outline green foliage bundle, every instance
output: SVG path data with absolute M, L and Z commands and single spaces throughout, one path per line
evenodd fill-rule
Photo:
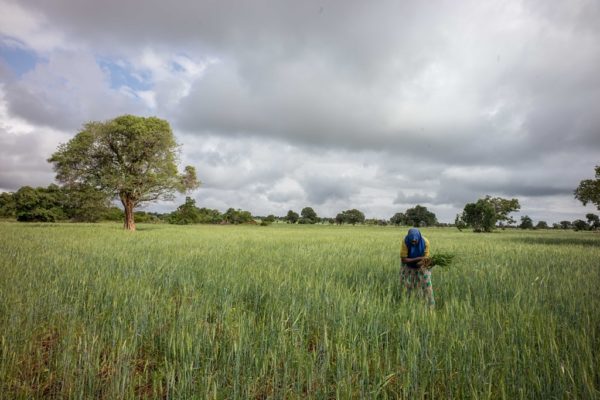
M 424 259 L 418 263 L 421 267 L 430 269 L 435 266 L 439 266 L 443 267 L 450 266 L 455 256 L 454 254 L 446 253 L 438 253 Z

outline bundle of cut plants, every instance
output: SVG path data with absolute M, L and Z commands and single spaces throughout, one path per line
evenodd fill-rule
M 443 266 L 441 267 L 449 266 L 454 258 L 454 254 L 444 253 L 439 253 L 429 257 L 425 258 L 419 261 L 418 265 L 423 268 L 431 269 L 435 266 Z

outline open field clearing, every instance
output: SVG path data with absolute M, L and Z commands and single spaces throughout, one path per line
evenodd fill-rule
M 137 233 L 124 232 L 119 224 L 34 224 L 0 223 L 0 397 L 4 399 L 55 398 L 220 398 L 260 399 L 275 398 L 503 398 L 507 399 L 600 398 L 600 235 L 587 232 L 555 231 L 501 231 L 486 235 L 441 228 L 422 229 L 431 242 L 432 251 L 456 254 L 452 266 L 434 268 L 433 283 L 437 305 L 431 312 L 420 299 L 403 296 L 399 280 L 399 246 L 407 228 L 347 226 L 197 226 L 139 225 Z

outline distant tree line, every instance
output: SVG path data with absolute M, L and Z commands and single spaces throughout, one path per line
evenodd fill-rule
M 438 226 L 455 226 L 460 229 L 470 228 L 477 232 L 489 232 L 496 228 L 545 229 L 572 229 L 577 231 L 600 230 L 600 219 L 597 214 L 587 213 L 586 220 L 562 221 L 550 225 L 545 221 L 538 221 L 536 225 L 528 215 L 521 216 L 519 225 L 514 225 L 515 221 L 509 214 L 520 209 L 519 200 L 487 196 L 473 203 L 468 203 L 457 217 L 454 224 L 439 223 L 435 214 L 423 206 L 419 205 L 394 214 L 389 220 L 384 219 L 366 218 L 363 212 L 357 209 L 350 209 L 339 212 L 335 217 L 319 217 L 312 207 L 304 207 L 299 214 L 291 209 L 285 216 L 254 216 L 248 211 L 230 208 L 224 212 L 204 207 L 197 207 L 195 199 L 189 197 L 173 212 L 164 213 L 137 211 L 134 214 L 136 222 L 147 223 L 164 223 L 184 225 L 193 224 L 254 224 L 269 225 L 275 222 L 295 224 L 379 225 L 427 227 Z M 56 222 L 65 221 L 78 222 L 123 221 L 125 211 L 112 205 L 104 192 L 81 185 L 60 187 L 52 184 L 47 187 L 32 188 L 26 185 L 14 193 L 8 192 L 0 193 L 0 218 L 13 219 L 24 222 Z
M 434 226 L 456 226 L 459 230 L 470 228 L 477 232 L 489 232 L 496 228 L 551 229 L 546 221 L 538 221 L 536 225 L 528 215 L 521 216 L 519 225 L 515 226 L 516 221 L 509 215 L 521 208 L 518 199 L 506 199 L 488 195 L 464 206 L 463 211 L 456 216 L 454 224 L 439 223 L 435 214 L 423 206 L 417 205 L 402 212 L 395 213 L 389 220 L 375 219 L 366 219 L 364 213 L 357 209 L 343 210 L 334 217 L 319 217 L 312 207 L 304 207 L 299 214 L 292 210 L 282 217 L 271 215 L 264 217 L 253 217 L 249 211 L 231 208 L 223 213 L 216 209 L 198 208 L 194 199 L 189 197 L 173 212 L 161 214 L 138 211 L 131 216 L 140 222 L 164 222 L 174 224 L 255 224 L 259 218 L 261 225 L 268 225 L 276 221 L 292 224 L 312 224 L 323 223 L 343 225 L 348 224 L 386 225 L 423 227 Z M 112 205 L 110 201 L 112 194 L 75 180 L 61 187 L 52 184 L 47 187 L 36 187 L 25 186 L 13 193 L 0 193 L 0 218 L 13 218 L 18 221 L 53 222 L 61 221 L 86 222 L 96 222 L 101 220 L 118 221 L 126 217 L 124 211 Z M 594 203 L 600 211 L 600 166 L 596 166 L 596 179 L 583 180 L 574 192 L 575 198 L 585 204 Z M 572 229 L 579 231 L 600 230 L 600 219 L 597 214 L 587 213 L 586 220 L 562 221 L 552 224 L 552 229 Z M 188 178 L 194 181 L 182 186 L 187 187 L 196 185 L 194 170 L 189 170 Z

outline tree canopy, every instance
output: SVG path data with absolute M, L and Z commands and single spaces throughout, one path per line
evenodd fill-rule
M 251 223 L 253 220 L 252 216 L 250 212 L 239 209 L 229 208 L 223 215 L 223 220 L 228 223 L 232 224 L 236 224 Z
M 591 230 L 596 230 L 600 229 L 600 217 L 597 215 L 592 213 L 588 213 L 587 215 L 586 213 L 586 218 Z
M 344 223 L 348 223 L 354 225 L 357 223 L 365 223 L 365 215 L 360 210 L 356 209 L 351 209 L 343 211 L 336 216 L 335 220 L 340 224 Z
M 306 207 L 301 210 L 300 218 L 298 222 L 301 224 L 314 224 L 318 222 L 318 217 L 316 213 L 313 208 L 309 207 Z
M 582 180 L 577 188 L 574 192 L 575 198 L 581 201 L 585 207 L 589 203 L 593 203 L 600 211 L 600 165 L 595 167 L 595 179 Z
M 529 216 L 525 215 L 523 216 L 521 216 L 521 221 L 519 227 L 519 228 L 524 229 L 532 229 L 534 228 L 533 221 Z
M 52 163 L 57 174 L 56 179 L 66 186 L 85 185 L 102 191 L 111 197 L 120 199 L 125 210 L 125 229 L 135 230 L 133 209 L 143 203 L 161 199 L 171 200 L 175 191 L 183 193 L 199 186 L 194 167 L 186 165 L 184 174 L 179 174 L 177 170 L 177 144 L 168 122 L 155 117 L 141 117 L 130 115 L 125 115 L 103 122 L 90 122 L 70 141 L 61 145 L 48 161 Z
M 406 218 L 407 217 L 403 214 L 405 213 L 397 212 L 399 213 L 396 213 L 391 217 L 390 222 L 391 224 L 399 226 L 400 225 L 405 224 Z
M 436 215 L 425 207 L 420 205 L 416 205 L 415 207 L 407 209 L 404 213 L 399 212 L 394 214 L 390 219 L 390 223 L 397 225 L 406 225 L 418 227 L 421 226 L 432 226 L 438 223 Z
M 457 216 L 455 223 L 459 229 L 468 226 L 472 227 L 475 232 L 491 232 L 498 221 L 515 222 L 509 215 L 512 212 L 517 211 L 520 207 L 518 200 L 514 199 L 509 200 L 498 197 L 492 198 L 491 196 L 487 196 L 474 203 L 470 203 L 466 204 L 462 213 Z
M 285 218 L 284 218 L 287 222 L 288 223 L 295 224 L 298 220 L 300 215 L 292 210 L 289 210 Z
M 404 214 L 405 216 L 405 221 L 407 225 L 411 225 L 416 227 L 423 226 L 434 226 L 437 222 L 437 218 L 435 214 L 431 212 L 425 207 L 420 205 L 416 205 L 415 207 L 407 209 Z
M 8 192 L 0 193 L 0 218 L 12 218 L 16 216 L 16 205 L 14 193 Z

